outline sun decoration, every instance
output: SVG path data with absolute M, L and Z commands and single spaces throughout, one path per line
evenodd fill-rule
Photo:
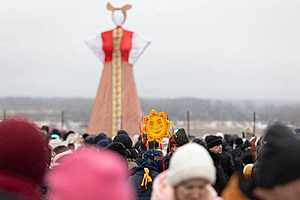
M 152 109 L 149 115 L 144 117 L 143 120 L 144 125 L 143 123 L 142 133 L 147 135 L 148 142 L 149 141 L 153 141 L 154 140 L 158 142 L 159 143 L 161 143 L 162 139 L 169 136 L 169 130 L 171 122 L 168 120 L 168 116 L 166 112 L 158 112 Z

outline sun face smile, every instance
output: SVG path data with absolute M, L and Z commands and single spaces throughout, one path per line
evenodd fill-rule
M 147 133 L 148 140 L 150 141 L 155 140 L 159 142 L 165 137 L 167 137 L 169 133 L 170 121 L 168 120 L 167 113 L 163 112 L 159 112 L 159 113 L 154 110 L 152 110 L 148 116 L 144 117 L 144 127 L 143 132 Z

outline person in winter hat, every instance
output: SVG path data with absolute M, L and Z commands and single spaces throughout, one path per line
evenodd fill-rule
M 90 135 L 88 133 L 84 133 L 83 135 L 82 133 L 82 137 L 84 140 Z
M 104 133 L 100 133 L 93 139 L 95 140 L 95 144 L 96 144 L 100 141 L 104 139 L 107 139 L 107 135 Z
M 193 144 L 187 144 L 179 148 L 174 154 L 170 161 L 170 166 L 168 170 L 158 176 L 155 181 L 151 200 L 215 200 L 219 198 L 211 185 L 215 182 L 216 177 L 214 164 L 209 154 L 205 148 L 197 144 L 191 143 Z
M 127 131 L 123 130 L 119 130 L 117 131 L 117 135 L 125 134 L 123 135 L 129 135 Z
M 261 155 L 259 159 L 259 165 L 256 165 L 256 173 L 258 174 L 256 178 L 255 177 L 257 186 L 265 188 L 271 188 L 277 185 L 283 185 L 295 180 L 300 179 L 300 162 L 299 158 L 300 152 L 300 139 L 296 136 L 294 131 L 288 127 L 280 123 L 275 123 L 268 128 L 264 137 L 263 142 L 263 149 Z
M 49 132 L 50 130 L 48 126 L 44 125 L 41 127 L 42 132 L 48 137 L 49 137 Z
M 185 129 L 181 128 L 177 130 L 176 130 L 169 140 L 170 148 L 171 148 L 170 151 L 172 151 L 172 149 L 177 147 L 177 148 L 186 144 L 189 143 L 189 140 L 187 135 L 185 131 Z
M 243 160 L 244 153 L 243 146 L 243 142 L 242 138 L 238 137 L 234 140 L 234 148 L 231 152 L 232 158 L 233 156 L 234 167 L 235 171 L 240 171 L 238 172 L 242 173 L 244 167 Z
M 95 136 L 91 135 L 90 135 L 86 137 L 85 140 L 85 144 L 88 145 L 95 145 L 96 144 L 95 141 Z
M 69 131 L 68 131 L 63 135 L 62 139 L 65 141 L 66 141 L 69 135 L 75 134 L 75 132 L 71 130 Z
M 53 136 L 59 136 L 57 137 L 61 139 L 62 135 L 61 131 L 57 129 L 53 129 L 50 134 L 51 134 L 51 138 Z
M 88 148 L 83 148 L 78 150 L 72 154 L 63 158 L 60 164 L 50 172 L 47 178 L 50 190 L 49 191 L 48 200 L 97 200 L 101 199 L 106 200 L 135 200 L 133 190 L 128 180 L 129 176 L 126 163 L 122 158 L 115 153 L 107 150 L 101 150 L 91 147 Z
M 101 140 L 97 143 L 97 147 L 102 148 L 106 148 L 110 143 L 111 142 L 107 139 L 103 139 Z
M 74 150 L 78 149 L 84 142 L 83 138 L 82 137 L 79 133 L 71 133 L 73 134 L 69 134 L 68 137 L 67 137 L 65 142 L 66 142 L 69 149 Z
M 257 160 L 254 165 L 251 174 L 251 178 L 248 182 L 241 180 L 236 184 L 238 187 L 231 189 L 229 184 L 227 191 L 237 191 L 237 188 L 244 192 L 242 193 L 247 196 L 247 199 L 272 200 L 298 200 L 300 195 L 300 170 L 299 172 L 300 164 L 299 158 L 300 152 L 300 138 L 297 137 L 294 131 L 285 125 L 277 122 L 271 125 L 267 128 L 264 136 L 261 142 L 261 146 L 259 149 Z M 227 195 L 229 200 L 235 197 L 231 195 Z M 243 187 L 246 184 L 252 187 Z
M 222 155 L 223 151 L 222 144 L 222 138 L 214 135 L 209 135 L 205 137 L 205 140 L 207 144 L 207 148 L 211 157 L 212 157 L 216 171 L 216 181 L 214 185 L 215 190 L 216 190 L 219 195 L 221 194 L 228 180 L 228 178 L 226 174 L 222 165 L 222 163 L 231 163 L 229 162 L 225 162 L 223 159 Z
M 141 163 L 139 163 L 138 167 L 134 170 L 132 178 L 131 177 L 137 195 L 137 199 L 142 200 L 150 200 L 151 195 L 152 191 L 152 186 L 153 182 L 157 176 L 162 170 L 163 166 L 163 154 L 161 151 L 157 150 L 148 150 L 143 154 L 143 158 Z
M 126 147 L 121 143 L 117 142 L 113 142 L 107 146 L 106 145 L 106 149 L 108 149 L 117 153 L 125 159 L 127 159 L 127 158 L 129 151 L 127 151 Z
M 185 129 L 181 128 L 179 129 L 177 129 L 170 138 L 168 143 L 167 154 L 164 159 L 166 168 L 168 168 L 170 159 L 171 159 L 172 155 L 176 149 L 190 142 L 187 135 L 185 131 Z
M 34 124 L 28 120 L 23 118 L 13 118 L 0 122 L 0 190 L 11 193 L 21 199 L 30 200 L 40 200 L 40 195 L 38 191 L 41 184 L 43 183 L 45 174 L 49 164 L 50 151 L 49 151 L 46 137 L 37 125 Z
M 68 150 L 67 142 L 65 141 L 63 141 L 59 139 L 52 139 L 49 141 L 49 145 L 52 151 L 52 155 L 54 156 L 58 154 L 62 153 Z
M 300 191 L 300 162 L 299 158 L 300 152 L 300 139 L 292 129 L 281 123 L 277 122 L 267 128 L 265 135 L 263 138 L 261 151 L 257 161 L 254 166 L 253 176 L 256 188 L 255 192 L 256 196 L 262 199 L 279 199 L 292 200 L 299 199 Z
M 113 140 L 113 142 L 118 142 L 123 144 L 127 149 L 131 149 L 133 144 L 131 139 L 128 135 L 124 134 L 120 134 L 116 136 L 115 136 Z
M 215 153 L 222 153 L 222 138 L 218 136 L 213 135 L 209 135 L 205 137 L 206 145 L 207 143 L 207 148 L 211 151 Z
M 123 143 L 117 142 L 113 142 L 109 144 L 105 147 L 105 148 L 115 152 L 119 154 L 123 158 L 127 161 L 128 165 L 128 169 L 132 172 L 132 170 L 138 166 L 136 163 L 135 157 L 135 153 L 134 149 L 127 149 Z

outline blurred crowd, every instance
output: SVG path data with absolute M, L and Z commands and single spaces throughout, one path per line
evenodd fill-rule
M 39 127 L 32 121 L 22 118 L 11 118 L 0 122 L 0 199 L 7 200 L 222 200 L 293 200 L 300 199 L 300 138 L 296 132 L 284 124 L 277 122 L 269 125 L 262 137 L 257 137 L 248 129 L 239 135 L 227 134 L 213 134 L 198 138 L 189 138 L 183 128 L 174 130 L 168 138 L 164 138 L 161 143 L 147 140 L 147 134 L 131 136 L 124 130 L 119 130 L 113 138 L 104 133 L 93 135 L 62 130 L 45 126 Z

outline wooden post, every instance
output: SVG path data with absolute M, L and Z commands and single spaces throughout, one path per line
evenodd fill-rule
M 6 116 L 7 118 L 6 114 L 6 110 L 4 108 L 3 113 L 3 121 L 6 120 Z
M 253 115 L 253 135 L 255 135 L 256 129 L 256 112 L 254 112 Z
M 187 133 L 190 138 L 190 113 L 191 112 L 187 111 L 186 120 L 187 118 Z
M 64 117 L 64 111 L 62 111 L 61 114 L 61 129 L 64 129 L 64 125 L 65 119 L 64 120 L 65 115 Z

